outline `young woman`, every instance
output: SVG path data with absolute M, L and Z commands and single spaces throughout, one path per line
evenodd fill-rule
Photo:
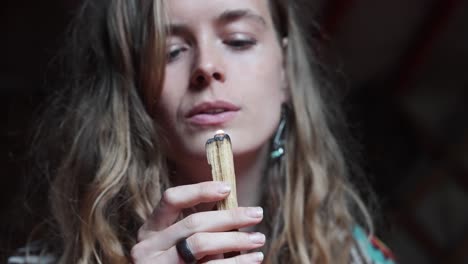
M 71 38 L 70 73 L 66 77 L 68 83 L 48 107 L 40 135 L 42 144 L 47 147 L 47 165 L 50 182 L 51 226 L 47 244 L 42 245 L 53 262 L 66 263 L 258 263 L 370 263 L 374 253 L 381 258 L 377 263 L 387 263 L 380 251 L 372 252 L 352 208 L 360 208 L 360 215 L 367 215 L 348 180 L 347 162 L 330 126 L 334 118 L 323 95 L 328 93 L 319 81 L 305 32 L 297 18 L 304 6 L 297 1 L 275 0 L 112 0 L 90 1 L 84 3 L 77 16 Z M 226 131 L 232 140 L 240 208 L 222 211 L 213 210 L 215 202 L 224 199 L 232 189 L 225 183 L 212 181 L 205 154 L 205 143 L 219 129 Z M 242 252 L 236 256 L 222 257 L 231 251 Z

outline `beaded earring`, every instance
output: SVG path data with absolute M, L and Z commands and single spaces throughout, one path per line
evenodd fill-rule
M 273 139 L 272 146 L 272 150 L 270 154 L 270 159 L 275 160 L 281 158 L 284 154 L 285 153 L 284 140 L 285 133 L 284 133 L 286 128 L 288 111 L 287 107 L 284 103 L 282 106 L 281 113 L 281 118 L 276 132 Z

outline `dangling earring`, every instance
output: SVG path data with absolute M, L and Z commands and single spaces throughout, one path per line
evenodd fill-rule
M 281 113 L 281 119 L 278 127 L 273 139 L 272 146 L 272 150 L 270 154 L 270 159 L 275 160 L 281 158 L 284 154 L 285 153 L 285 149 L 284 145 L 285 141 L 284 139 L 286 126 L 287 122 L 288 109 L 286 105 L 287 104 L 282 104 Z

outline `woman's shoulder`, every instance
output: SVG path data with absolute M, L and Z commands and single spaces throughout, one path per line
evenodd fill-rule
M 394 255 L 388 247 L 377 238 L 374 236 L 370 236 L 365 232 L 363 228 L 359 226 L 355 226 L 353 229 L 353 234 L 355 245 L 351 250 L 352 264 L 370 263 L 373 264 L 395 264 L 396 260 Z
M 38 240 L 32 242 L 28 244 L 24 247 L 17 249 L 15 253 L 7 259 L 7 264 L 49 264 L 56 263 L 57 259 L 55 255 L 50 252 L 48 244 L 43 241 Z

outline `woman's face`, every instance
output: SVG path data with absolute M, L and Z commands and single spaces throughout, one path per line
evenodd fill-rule
M 205 142 L 214 135 L 220 128 L 230 135 L 235 155 L 255 152 L 267 145 L 279 122 L 281 104 L 286 100 L 284 64 L 281 44 L 274 29 L 267 0 L 214 0 L 206 1 L 184 0 L 168 0 L 168 4 L 171 34 L 167 38 L 167 61 L 164 83 L 156 115 L 167 134 L 170 145 L 170 157 L 205 156 Z

